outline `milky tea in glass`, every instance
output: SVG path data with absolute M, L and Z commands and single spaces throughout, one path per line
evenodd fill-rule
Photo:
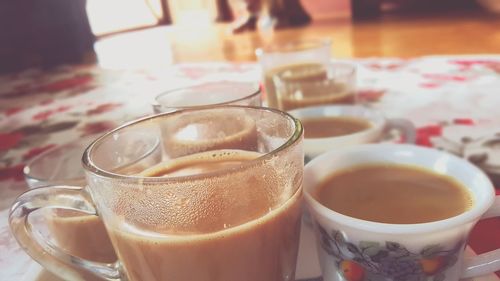
M 85 153 L 83 159 L 92 200 L 72 189 L 61 187 L 47 187 L 44 194 L 24 193 L 17 202 L 28 202 L 42 196 L 67 196 L 75 198 L 74 202 L 66 202 L 68 208 L 84 209 L 88 212 L 99 211 L 118 256 L 117 265 L 83 264 L 83 266 L 101 276 L 126 279 L 133 281 L 151 280 L 180 281 L 211 280 L 226 281 L 277 281 L 294 280 L 301 216 L 303 159 L 302 142 L 302 128 L 299 122 L 288 114 L 270 109 L 232 106 L 180 111 L 146 118 L 123 126 L 107 134 L 92 144 Z M 113 172 L 113 168 L 123 161 L 127 151 L 139 147 L 127 139 L 137 136 L 160 138 L 163 145 L 163 156 L 161 161 L 132 176 Z M 32 257 L 47 267 L 62 261 L 67 264 L 74 262 L 49 255 L 42 255 L 43 251 L 30 237 L 30 230 L 21 219 L 26 213 L 16 211 L 23 207 L 21 203 L 11 214 L 11 226 L 18 240 Z M 48 200 L 45 205 L 49 208 L 54 200 Z

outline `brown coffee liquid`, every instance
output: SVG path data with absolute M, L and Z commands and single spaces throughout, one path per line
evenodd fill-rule
M 371 123 L 364 119 L 355 117 L 345 116 L 331 116 L 327 117 L 316 117 L 304 118 L 300 120 L 304 128 L 304 138 L 325 138 L 341 136 L 352 134 L 366 130 L 371 127 Z
M 97 262 L 108 263 L 116 262 L 117 258 L 109 237 L 103 224 L 100 218 L 96 216 L 84 215 L 80 213 L 66 210 L 58 210 L 56 213 L 47 215 L 48 223 L 51 233 L 56 241 L 58 246 L 75 256 Z M 72 267 L 86 280 L 91 281 L 104 280 L 95 276 L 76 267 Z
M 233 168 L 239 166 L 244 162 L 252 159 L 246 158 L 250 155 L 234 154 L 229 154 L 224 158 L 208 157 L 198 158 L 194 162 L 192 157 L 188 157 L 171 162 L 165 163 L 160 166 L 157 166 L 147 169 L 140 173 L 140 175 L 150 177 L 169 177 L 186 176 L 207 173 L 223 169 Z M 257 157 L 261 154 L 251 155 Z
M 316 199 L 322 204 L 330 209 L 342 214 L 359 219 L 377 222 L 396 224 L 408 224 L 423 223 L 441 220 L 456 216 L 470 209 L 473 204 L 473 198 L 466 188 L 450 177 L 445 175 L 440 175 L 429 170 L 412 166 L 388 164 L 379 164 L 375 165 L 357 166 L 333 174 L 320 184 L 315 195 Z
M 82 258 L 94 261 L 108 263 L 116 261 L 116 256 L 114 252 L 102 221 L 96 216 L 82 215 L 62 216 L 59 214 L 51 216 L 49 220 L 51 231 L 60 246 L 64 249 L 73 254 Z
M 252 194 L 252 182 L 241 181 L 241 194 L 230 193 L 236 205 L 239 198 L 255 197 L 252 213 L 237 211 L 218 216 L 217 209 L 222 207 L 220 198 L 224 194 L 212 194 L 200 203 L 210 205 L 207 209 L 214 211 L 206 215 L 206 219 L 198 220 L 195 227 L 203 233 L 190 233 L 185 229 L 176 233 L 174 229 L 182 229 L 186 225 L 181 221 L 165 221 L 163 225 L 157 225 L 158 232 L 140 230 L 133 226 L 119 226 L 121 229 L 109 229 L 110 235 L 119 257 L 127 272 L 130 281 L 236 281 L 277 281 L 294 280 L 294 276 L 300 225 L 301 207 L 301 194 L 300 189 L 287 201 L 275 209 L 270 208 L 269 194 Z M 168 177 L 212 172 L 216 169 L 224 168 L 231 169 L 239 166 L 244 162 L 261 156 L 257 153 L 231 150 L 231 153 L 209 152 L 192 155 L 161 164 L 144 171 L 141 176 Z M 221 229 L 218 225 L 225 225 L 228 221 L 241 223 L 231 224 Z M 165 229 L 170 229 L 169 233 L 165 235 Z

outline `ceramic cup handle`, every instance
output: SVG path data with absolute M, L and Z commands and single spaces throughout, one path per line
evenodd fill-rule
M 97 216 L 96 210 L 90 196 L 81 187 L 63 186 L 52 186 L 33 189 L 26 192 L 17 198 L 10 211 L 9 218 L 9 222 L 11 230 L 19 244 L 33 259 L 52 272 L 57 272 L 59 276 L 67 280 L 83 280 L 83 278 L 75 271 L 70 266 L 75 266 L 84 269 L 106 280 L 113 281 L 121 280 L 118 263 L 107 264 L 90 261 L 68 254 L 56 246 L 44 239 L 34 228 L 30 222 L 29 218 L 30 214 L 36 211 L 46 209 L 60 209 L 75 210 L 83 213 Z
M 404 141 L 404 143 L 407 143 L 414 144 L 416 140 L 416 135 L 415 128 L 412 122 L 409 121 L 405 119 L 388 119 L 387 122 L 387 131 L 394 130 L 396 130 L 400 132 L 403 137 Z
M 464 265 L 464 270 L 462 274 L 462 278 L 469 278 L 492 273 L 496 271 L 500 270 L 500 248 L 495 250 L 491 251 L 465 260 Z M 496 196 L 495 201 L 491 208 L 483 215 L 481 219 L 483 219 L 500 216 L 500 196 Z

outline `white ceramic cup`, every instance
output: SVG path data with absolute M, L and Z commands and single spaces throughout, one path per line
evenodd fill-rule
M 463 255 L 468 235 L 477 221 L 484 218 L 500 216 L 500 196 L 496 196 L 492 184 L 483 172 L 468 162 L 450 154 L 432 149 L 410 145 L 394 144 L 367 144 L 328 152 L 314 159 L 305 166 L 304 187 L 306 203 L 312 217 L 317 239 L 318 252 L 324 280 L 375 281 L 456 281 L 462 278 L 468 278 L 494 272 L 500 269 L 500 249 L 465 260 Z M 471 209 L 457 216 L 434 222 L 415 224 L 390 224 L 367 221 L 343 215 L 327 208 L 314 199 L 312 195 L 321 182 L 333 172 L 354 166 L 369 163 L 387 163 L 415 165 L 429 169 L 439 174 L 449 175 L 464 185 L 473 194 L 474 204 Z
M 327 105 L 321 106 L 308 107 L 289 111 L 291 115 L 299 119 L 318 117 L 333 117 L 344 116 L 361 118 L 370 122 L 371 126 L 370 128 L 356 133 L 342 136 L 323 138 L 304 138 L 304 149 L 305 153 L 308 158 L 313 158 L 326 151 L 333 149 L 337 149 L 349 146 L 361 144 L 375 143 L 384 139 L 391 130 L 399 130 L 406 143 L 415 143 L 415 130 L 413 125 L 410 121 L 403 119 L 387 119 L 381 112 L 365 107 L 358 105 Z

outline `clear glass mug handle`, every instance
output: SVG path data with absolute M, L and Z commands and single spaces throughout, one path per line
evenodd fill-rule
M 464 263 L 464 270 L 462 273 L 462 278 L 469 278 L 492 273 L 496 271 L 500 270 L 500 249 L 498 249 L 470 258 L 466 259 Z M 483 215 L 481 219 L 496 217 L 500 217 L 500 196 L 496 196 L 494 203 L 490 209 Z
M 120 273 L 118 262 L 109 264 L 90 261 L 68 254 L 53 244 L 46 241 L 38 234 L 34 230 L 29 221 L 29 215 L 37 210 L 48 209 L 64 209 L 77 211 L 91 215 L 97 215 L 94 205 L 87 192 L 82 187 L 64 186 L 51 186 L 49 187 L 43 187 L 30 190 L 19 196 L 11 208 L 9 216 L 9 222 L 11 230 L 21 247 L 35 260 L 48 270 L 68 280 L 84 280 L 69 266 L 72 265 L 81 268 L 97 276 L 106 280 L 113 281 L 122 280 Z
M 416 141 L 416 132 L 413 123 L 405 119 L 388 119 L 387 122 L 387 127 L 386 131 L 389 131 L 393 129 L 399 131 L 403 137 L 404 139 L 404 143 L 414 144 Z

